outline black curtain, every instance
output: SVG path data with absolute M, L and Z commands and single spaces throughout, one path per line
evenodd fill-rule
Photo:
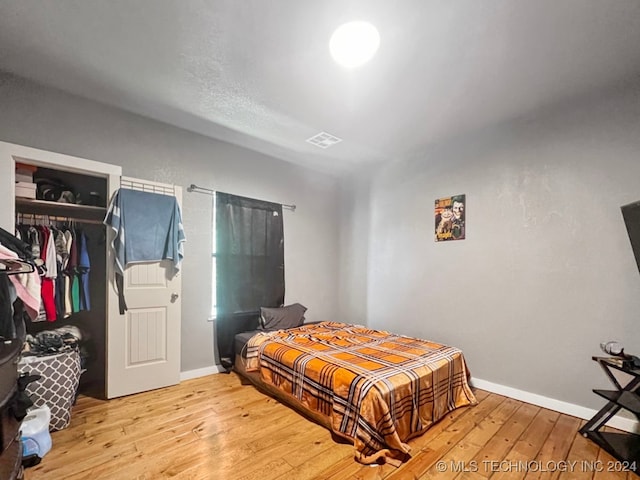
M 228 367 L 234 356 L 233 346 L 235 334 L 245 331 L 255 330 L 258 326 L 259 312 L 260 307 L 277 307 L 283 305 L 285 292 L 284 277 L 284 246 L 282 212 L 282 205 L 224 193 L 216 192 L 216 285 L 217 307 L 216 329 L 217 347 L 222 365 Z

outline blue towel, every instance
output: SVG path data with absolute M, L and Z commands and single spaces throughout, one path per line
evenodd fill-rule
M 104 222 L 115 231 L 116 237 L 112 243 L 118 272 L 122 274 L 127 265 L 138 262 L 160 261 L 164 259 L 171 259 L 176 273 L 180 268 L 184 253 L 183 245 L 186 240 L 183 228 L 180 208 L 176 198 L 171 196 L 122 188 L 117 191 L 112 200 Z

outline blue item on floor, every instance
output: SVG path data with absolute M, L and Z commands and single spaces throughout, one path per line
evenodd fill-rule
M 23 449 L 23 465 L 26 467 L 37 465 L 40 461 L 49 451 L 52 445 L 52 440 L 49 430 L 49 426 L 51 414 L 49 407 L 45 404 L 44 406 L 30 409 L 21 426 L 21 438 Z

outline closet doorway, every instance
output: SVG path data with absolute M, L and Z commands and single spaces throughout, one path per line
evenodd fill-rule
M 91 312 L 83 312 L 78 322 L 85 322 L 96 343 L 94 369 L 100 369 L 87 376 L 90 380 L 87 393 L 104 398 L 112 398 L 180 383 L 180 344 L 181 278 L 173 275 L 164 262 L 151 262 L 128 267 L 125 271 L 125 291 L 129 308 L 123 315 L 119 313 L 118 297 L 114 283 L 114 261 L 110 245 L 114 232 L 101 224 L 109 200 L 120 187 L 138 189 L 176 196 L 181 203 L 181 187 L 122 177 L 122 168 L 118 166 L 8 143 L 0 141 L 0 201 L 5 208 L 0 209 L 0 227 L 13 233 L 18 215 L 41 215 L 49 218 L 75 220 L 78 225 L 92 223 L 91 227 L 104 241 L 95 247 L 92 254 L 100 256 L 91 271 L 97 297 Z M 51 175 L 57 172 L 68 182 L 77 183 L 80 190 L 91 184 L 92 192 L 81 192 L 80 198 L 92 198 L 91 202 L 84 201 L 79 205 L 16 197 L 16 164 L 30 165 Z M 62 325 L 63 321 L 51 322 L 51 329 Z

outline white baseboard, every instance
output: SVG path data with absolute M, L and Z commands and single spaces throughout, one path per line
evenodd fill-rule
M 498 384 L 480 379 L 472 378 L 471 383 L 474 387 L 545 408 L 565 414 L 587 420 L 594 416 L 598 410 L 592 409 L 532 393 Z M 640 431 L 640 424 L 635 420 L 615 415 L 606 425 L 621 430 L 634 433 Z
M 213 366 L 181 372 L 180 375 L 180 381 L 183 381 L 197 378 L 213 374 L 217 374 L 226 370 L 222 366 L 214 365 Z

